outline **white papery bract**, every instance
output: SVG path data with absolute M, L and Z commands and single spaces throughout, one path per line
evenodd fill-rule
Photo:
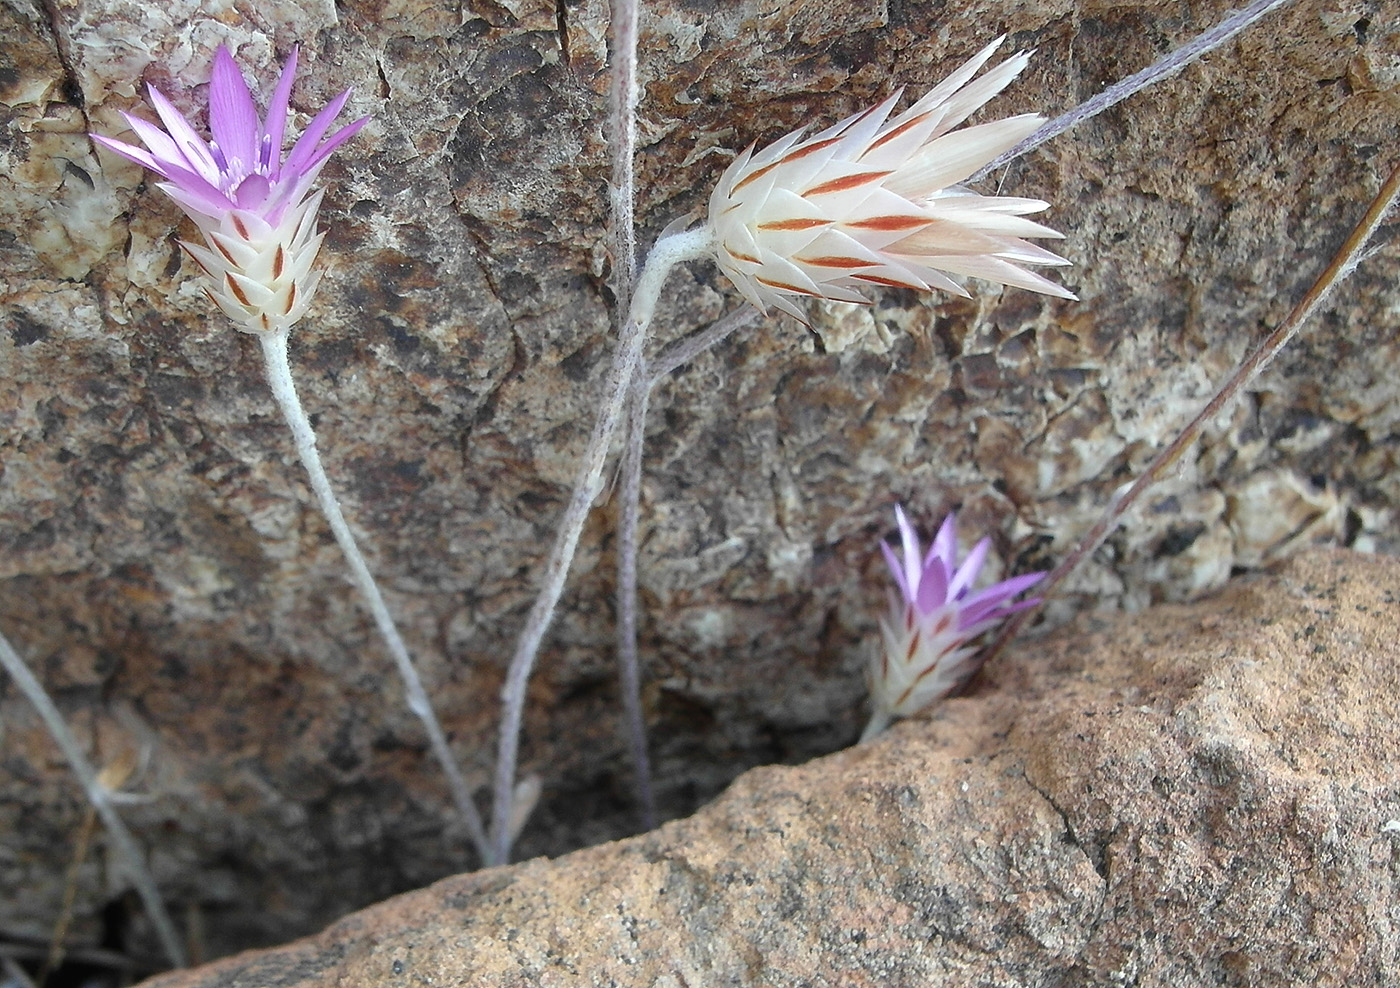
M 157 88 L 149 87 L 150 99 L 165 129 L 127 113 L 123 115 L 145 149 L 93 133 L 93 140 L 163 176 L 158 186 L 199 226 L 208 247 L 181 242 L 205 274 L 207 295 L 246 332 L 283 331 L 305 313 L 320 278 L 312 269 L 324 235 L 316 232 L 316 217 L 323 193 L 311 187 L 329 155 L 368 121 L 363 117 L 321 140 L 351 95 L 347 89 L 318 113 L 284 159 L 283 145 L 298 52 L 294 49 L 282 71 L 264 120 L 259 118 L 248 87 L 226 46 L 217 49 L 210 88 L 209 122 L 212 140 L 205 140 Z
M 1012 599 L 1041 579 L 1043 573 L 1024 574 L 979 590 L 972 589 L 992 544 L 984 537 L 962 561 L 958 561 L 955 515 L 948 514 L 926 554 L 922 552 L 917 534 L 901 507 L 895 508 L 902 546 L 902 557 L 884 541 L 880 545 L 899 591 L 889 591 L 890 610 L 880 621 L 882 646 L 869 663 L 867 679 L 872 699 L 872 716 L 863 738 L 877 735 L 893 718 L 909 716 L 960 687 L 975 670 L 976 640 L 1012 613 L 1038 603 L 1034 598 L 1012 603 Z
M 951 276 L 975 277 L 1062 298 L 1075 298 L 1070 292 L 1023 266 L 1070 263 L 1024 238 L 1059 238 L 1063 235 L 1024 217 L 1049 206 L 1042 200 L 980 195 L 957 185 L 1040 127 L 1044 118 L 1032 113 L 954 130 L 1026 68 L 1030 54 L 1021 52 L 973 80 L 1002 42 L 1000 37 L 897 117 L 889 117 L 901 93 L 804 141 L 801 129 L 756 153 L 752 145 L 728 167 L 711 197 L 708 222 L 714 234 L 716 262 L 750 303 L 765 311 L 770 304 L 806 322 L 794 298 L 813 297 L 865 304 L 861 290 L 873 285 L 968 294 Z

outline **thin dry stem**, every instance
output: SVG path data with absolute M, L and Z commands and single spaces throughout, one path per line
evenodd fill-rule
M 633 377 L 629 402 L 621 476 L 617 555 L 618 581 L 617 596 L 618 620 L 616 629 L 620 680 L 625 720 L 634 769 L 642 828 L 648 831 L 657 825 L 646 729 L 642 710 L 640 666 L 638 650 L 638 537 L 641 483 L 645 438 L 645 423 L 650 387 L 650 376 L 646 361 L 641 360 Z
M 613 0 L 611 18 L 612 75 L 610 85 L 610 140 L 613 163 L 611 190 L 612 223 L 613 285 L 619 316 L 629 312 L 636 275 L 635 200 L 635 153 L 636 139 L 638 8 L 637 0 Z M 655 812 L 645 724 L 641 709 L 640 678 L 636 640 L 636 530 L 641 466 L 639 449 L 633 451 L 633 437 L 642 426 L 633 424 L 639 402 L 644 416 L 646 393 L 634 380 L 627 431 L 629 439 L 623 465 L 624 477 L 623 508 L 617 553 L 619 577 L 619 611 L 618 640 L 619 682 L 623 701 L 625 733 L 632 756 L 635 785 L 644 830 L 655 826 Z M 636 373 L 645 374 L 644 361 Z
M 1164 448 L 1134 482 L 1116 492 L 1100 519 L 1037 588 L 1042 603 L 1015 614 L 979 658 L 979 666 L 993 659 L 1036 614 L 1058 585 L 1104 542 L 1138 498 L 1170 468 L 1193 444 L 1208 424 L 1224 411 L 1323 304 L 1329 295 L 1354 269 L 1363 258 L 1364 247 L 1400 195 L 1400 166 L 1389 175 L 1365 214 L 1316 281 L 1294 307 L 1287 317 L 1241 362 L 1202 409 L 1170 444 Z
M 969 183 L 982 178 L 1016 158 L 1045 143 L 1066 130 L 1102 112 L 1142 90 L 1175 74 L 1204 55 L 1228 41 L 1272 11 L 1285 5 L 1292 0 L 1257 0 L 1166 55 L 1150 66 L 1118 82 L 1071 110 L 1050 121 L 1023 141 L 995 159 L 972 176 Z
M 6 638 L 0 633 L 0 662 L 38 713 L 84 790 L 89 803 L 101 820 L 116 853 L 117 858 L 135 887 L 164 950 L 173 966 L 183 967 L 187 964 L 185 951 L 163 902 L 154 879 L 134 839 L 112 806 L 107 789 L 102 785 L 79 743 L 48 694 Z
M 637 78 L 638 4 L 635 0 L 613 0 L 610 23 L 612 64 L 609 107 L 609 140 L 612 159 L 611 203 L 613 269 L 613 285 L 619 316 L 628 313 L 636 277 L 635 191 L 636 108 L 638 100 Z

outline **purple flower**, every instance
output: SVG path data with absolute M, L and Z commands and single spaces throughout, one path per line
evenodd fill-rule
M 1013 598 L 1039 581 L 1044 573 L 1024 574 L 975 591 L 973 586 L 990 550 L 991 540 L 983 537 L 959 565 L 957 558 L 955 514 L 948 515 L 925 555 L 922 551 L 917 534 L 899 505 L 895 508 L 903 548 L 902 559 L 888 543 L 880 544 L 899 591 L 890 590 L 890 612 L 881 619 L 882 648 L 869 664 L 868 675 L 874 710 L 862 740 L 878 734 L 893 718 L 907 716 L 955 690 L 970 674 L 977 647 L 970 643 L 1011 614 L 1039 602 L 1034 598 L 1012 603 Z
M 165 129 L 127 113 L 123 115 L 145 149 L 94 133 L 95 141 L 162 176 L 158 186 L 198 224 L 208 247 L 181 242 L 206 275 L 208 296 L 246 331 L 261 332 L 285 329 L 305 312 L 320 276 L 311 269 L 323 237 L 314 230 L 321 194 L 311 187 L 330 154 L 362 128 L 369 118 L 362 118 L 324 137 L 351 94 L 347 89 L 318 113 L 284 159 L 283 146 L 298 52 L 294 49 L 279 78 L 264 121 L 260 119 L 247 85 L 226 46 L 216 51 L 210 88 L 209 124 L 213 139 L 206 141 L 158 89 L 149 87 L 150 99 Z

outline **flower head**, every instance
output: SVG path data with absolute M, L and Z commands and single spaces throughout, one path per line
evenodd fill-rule
M 1061 234 L 1023 217 L 1049 207 L 1041 200 L 980 195 L 957 185 L 1039 127 L 1044 118 L 1032 113 L 953 130 L 1025 69 L 1030 54 L 1021 52 L 972 81 L 1004 39 L 999 38 L 897 117 L 889 118 L 900 93 L 805 140 L 801 129 L 756 153 L 752 145 L 729 166 L 711 197 L 708 222 L 715 235 L 717 263 L 748 300 L 762 310 L 771 304 L 806 322 L 793 297 L 818 297 L 864 304 L 859 290 L 874 285 L 968 293 L 948 275 L 971 276 L 1072 300 L 1074 296 L 1061 287 L 1022 266 L 1070 263 L 1024 238 L 1060 238 Z
M 123 114 L 145 149 L 94 133 L 93 140 L 162 176 L 159 187 L 198 224 L 208 247 L 181 242 L 206 275 L 208 296 L 245 330 L 255 332 L 287 328 L 305 312 L 320 276 L 311 269 L 323 237 L 315 228 L 321 192 L 312 192 L 313 183 L 330 154 L 368 122 L 364 117 L 323 138 L 351 95 L 348 89 L 318 113 L 284 158 L 283 145 L 298 54 L 294 48 L 278 80 L 265 119 L 260 119 L 247 84 L 227 48 L 220 45 L 215 55 L 210 90 L 209 123 L 212 139 L 206 141 L 158 89 L 149 86 L 150 100 L 165 129 L 134 116 Z
M 948 514 L 925 555 L 917 535 L 900 506 L 895 507 L 902 544 L 902 558 L 885 541 L 880 544 L 899 591 L 890 591 L 890 612 L 881 620 L 882 648 L 869 665 L 868 676 L 874 711 L 864 737 L 875 736 L 893 718 L 907 716 L 954 691 L 975 669 L 971 661 L 978 649 L 970 643 L 1011 614 L 1039 602 L 1033 598 L 1014 603 L 1012 599 L 1041 579 L 1042 573 L 1025 574 L 976 591 L 972 588 L 990 550 L 990 538 L 983 538 L 959 564 L 957 554 L 955 514 Z

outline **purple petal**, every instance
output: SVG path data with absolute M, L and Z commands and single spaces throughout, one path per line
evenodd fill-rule
M 963 562 L 950 582 L 948 590 L 949 597 L 955 599 L 962 594 L 971 586 L 983 565 L 991 545 L 991 539 L 985 536 L 976 545 Z
M 903 571 L 903 567 L 895 553 L 888 543 L 882 540 L 880 546 L 886 561 L 902 593 L 906 603 L 912 603 L 912 597 L 907 579 Z
M 217 218 L 234 208 L 232 201 L 217 188 L 210 185 L 192 172 L 182 172 L 171 176 L 169 181 L 157 183 L 158 187 L 189 215 L 199 214 Z
M 271 187 L 267 178 L 259 174 L 253 174 L 244 179 L 233 192 L 233 199 L 239 209 L 255 210 L 266 201 Z
M 948 602 L 948 571 L 942 560 L 934 558 L 927 561 L 923 568 L 918 587 L 916 606 L 921 613 L 927 613 Z
M 265 144 L 262 150 L 262 165 L 272 173 L 280 164 L 290 97 L 299 56 L 299 46 L 294 46 L 290 55 L 284 66 L 272 98 L 269 104 L 265 126 Z
M 982 590 L 962 602 L 963 624 L 966 625 L 985 616 L 1037 582 L 1043 577 L 1044 573 L 1033 573 L 1012 578 Z
M 917 534 L 908 520 L 901 505 L 896 504 L 895 509 L 897 524 L 900 531 L 903 549 L 903 567 L 905 575 L 906 597 L 912 602 L 917 593 L 920 583 L 920 548 Z
M 955 512 L 950 512 L 945 518 L 929 550 L 928 559 L 941 558 L 950 571 L 956 563 L 956 523 Z
M 170 137 L 167 133 L 152 123 L 129 114 L 122 113 L 131 128 L 149 149 L 158 161 L 188 170 L 201 171 L 200 161 L 192 161 Z
M 215 54 L 210 92 L 209 122 L 214 141 L 226 167 L 233 160 L 239 161 L 245 169 L 250 170 L 256 166 L 261 133 L 261 126 L 248 86 L 227 48 L 221 44 Z
M 317 151 L 317 144 L 343 107 L 351 94 L 351 90 L 346 90 L 325 107 L 311 122 L 297 141 L 282 168 L 282 172 L 294 174 L 308 170 L 313 166 L 311 162 Z
M 357 133 L 370 120 L 368 115 L 355 121 L 338 131 L 323 143 L 305 166 L 306 171 L 313 172 L 319 168 L 334 150 Z
M 971 633 L 975 625 L 984 625 L 974 632 L 978 633 L 996 624 L 1012 614 L 1040 603 L 1040 599 L 1035 597 L 1003 606 L 1003 601 L 982 603 L 972 608 L 964 608 L 959 617 L 959 630 Z
M 101 145 L 158 174 L 165 176 L 167 166 L 165 162 L 147 150 L 112 139 L 100 134 L 90 133 L 89 137 Z
M 217 183 L 221 171 L 211 152 L 207 143 L 192 127 L 188 121 L 158 89 L 151 85 L 148 89 L 151 102 L 175 145 L 190 165 L 212 184 Z

